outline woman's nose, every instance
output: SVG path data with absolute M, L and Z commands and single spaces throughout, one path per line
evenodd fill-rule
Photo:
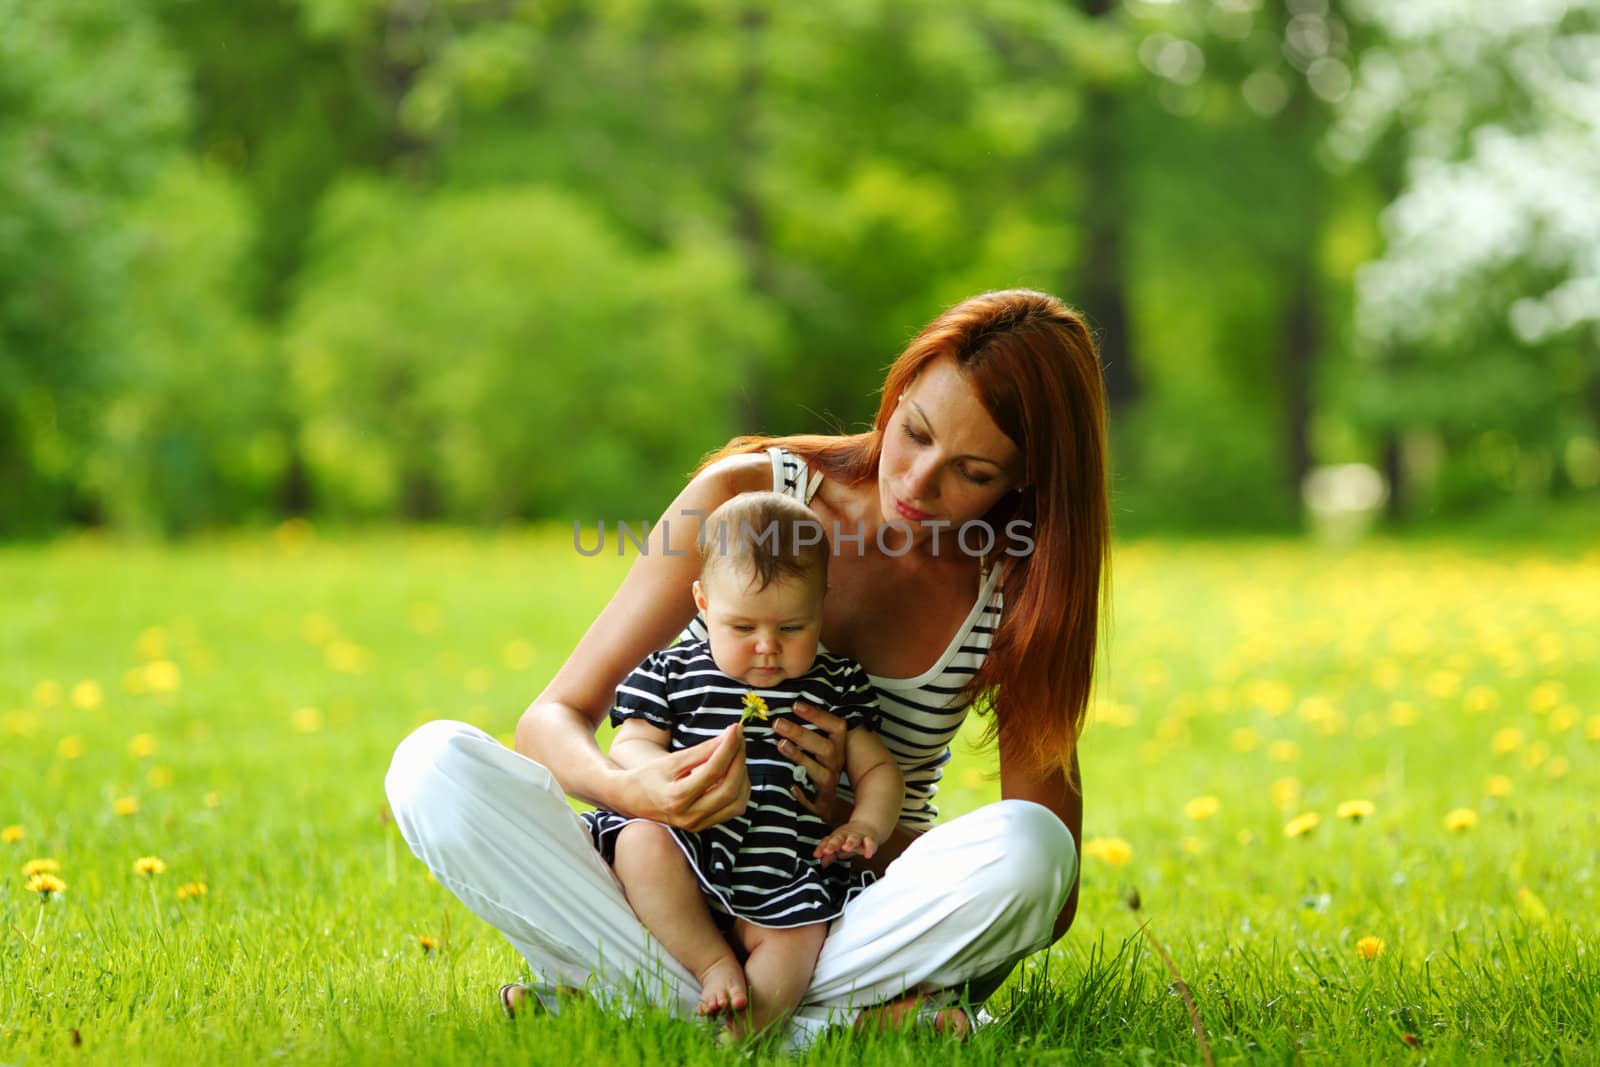
M 907 489 L 917 499 L 931 499 L 937 496 L 939 464 L 933 456 L 917 459 L 911 469 Z

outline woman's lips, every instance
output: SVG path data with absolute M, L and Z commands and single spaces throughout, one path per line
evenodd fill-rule
M 912 522 L 924 522 L 931 518 L 931 513 L 923 512 L 908 505 L 896 498 L 894 502 L 897 512 L 906 519 Z

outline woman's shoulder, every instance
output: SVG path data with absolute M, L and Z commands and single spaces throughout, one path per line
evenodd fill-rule
M 708 465 L 695 476 L 694 481 L 720 491 L 725 498 L 730 498 L 741 493 L 768 490 L 772 485 L 772 459 L 765 451 L 725 456 Z

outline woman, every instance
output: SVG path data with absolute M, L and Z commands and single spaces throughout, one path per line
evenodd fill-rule
M 774 488 L 807 502 L 835 543 L 822 630 L 823 647 L 862 662 L 877 689 L 884 741 L 897 756 L 908 788 L 899 828 L 873 859 L 882 876 L 833 923 L 791 1036 L 802 1045 L 829 1023 L 895 1021 L 909 1012 L 943 1030 L 967 1033 L 973 1021 L 951 1000 L 981 1001 L 1019 960 L 1059 938 L 1075 917 L 1082 810 L 1075 749 L 1090 691 L 1108 541 L 1103 391 L 1095 345 L 1081 316 L 1054 298 L 1029 290 L 975 296 L 944 313 L 918 335 L 890 369 L 873 430 L 856 436 L 736 440 L 708 460 L 671 505 L 616 593 L 518 724 L 515 754 L 464 723 L 428 723 L 400 745 L 386 783 L 396 819 L 412 849 L 465 904 L 507 935 L 536 971 L 553 981 L 639 995 L 688 1017 L 698 1000 L 698 984 L 643 931 L 565 797 L 693 831 L 740 813 L 750 792 L 739 728 L 662 760 L 624 770 L 599 751 L 594 735 L 627 671 L 682 633 L 704 636 L 687 591 L 698 563 L 695 521 L 737 493 Z M 1000 755 L 1001 801 L 935 827 L 932 799 L 954 732 L 979 697 Z M 815 732 L 785 724 L 783 750 L 807 771 L 819 814 L 839 806 L 844 724 L 817 709 L 805 710 Z

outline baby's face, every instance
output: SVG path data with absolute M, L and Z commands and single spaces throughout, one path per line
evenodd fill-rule
M 803 676 L 813 666 L 819 645 L 824 588 L 819 580 L 807 577 L 779 579 L 758 591 L 752 587 L 749 573 L 737 565 L 724 565 L 711 568 L 693 587 L 695 601 L 707 622 L 710 649 L 719 670 L 755 688 L 771 686 L 783 680 Z

